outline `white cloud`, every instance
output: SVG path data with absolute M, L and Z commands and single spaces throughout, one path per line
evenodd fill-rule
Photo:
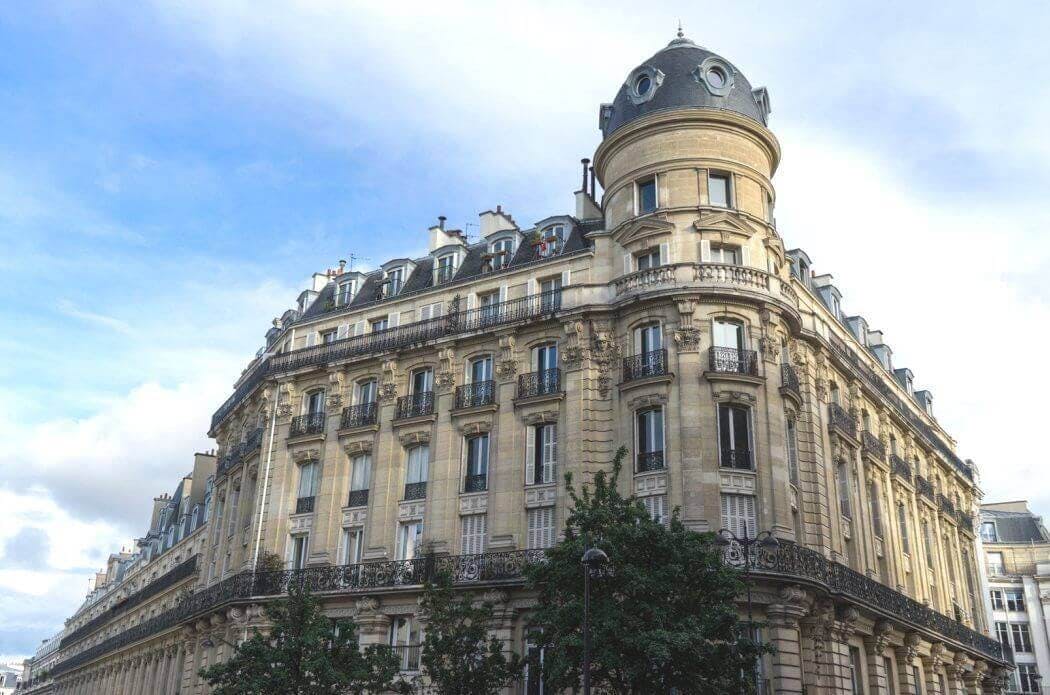
M 130 335 L 134 332 L 132 328 L 127 322 L 115 317 L 79 308 L 71 301 L 67 299 L 59 299 L 57 306 L 58 310 L 64 315 L 126 335 Z

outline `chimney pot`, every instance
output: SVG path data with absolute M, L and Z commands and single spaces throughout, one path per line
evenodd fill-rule
M 442 215 L 438 217 L 439 224 L 439 228 L 443 230 L 445 229 L 446 217 L 447 216 Z

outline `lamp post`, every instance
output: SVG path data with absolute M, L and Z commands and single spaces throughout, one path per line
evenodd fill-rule
M 752 564 L 750 548 L 756 546 L 764 550 L 773 551 L 778 550 L 780 543 L 771 531 L 760 532 L 753 537 L 748 536 L 746 528 L 742 538 L 737 536 L 733 531 L 723 528 L 716 533 L 715 542 L 719 547 L 725 548 L 735 543 L 742 548 L 744 559 L 744 579 L 746 587 L 746 594 L 748 625 L 749 638 L 753 639 L 753 611 L 751 587 L 751 576 Z M 755 691 L 758 692 L 758 670 L 755 668 L 753 676 Z
M 590 695 L 590 673 L 591 669 L 590 650 L 589 604 L 590 598 L 590 580 L 592 573 L 609 560 L 607 554 L 598 548 L 588 548 L 580 559 L 584 567 L 584 602 L 583 625 L 583 695 Z

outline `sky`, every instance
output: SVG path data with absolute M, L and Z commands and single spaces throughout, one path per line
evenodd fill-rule
M 1033 2 L 722 2 L 360 3 L 347 0 L 216 0 L 212 3 L 73 1 L 0 4 L 0 319 L 10 328 L 0 340 L 0 633 L 0 661 L 28 655 L 76 609 L 104 558 L 144 532 L 153 496 L 170 491 L 191 466 L 193 451 L 211 449 L 207 422 L 262 341 L 271 320 L 291 306 L 311 275 L 355 254 L 361 267 L 425 251 L 426 230 L 440 216 L 476 235 L 478 213 L 500 204 L 524 224 L 572 211 L 579 164 L 598 145 L 598 104 L 611 100 L 629 71 L 672 39 L 680 19 L 689 38 L 723 55 L 771 94 L 771 125 L 784 150 L 776 178 L 778 228 L 789 247 L 804 247 L 818 272 L 832 272 L 849 314 L 863 314 L 934 397 L 935 415 L 957 439 L 960 456 L 977 460 L 986 501 L 1029 499 L 1037 512 L 1050 511 L 1050 488 L 1039 474 L 1046 459 L 1037 439 L 1050 378 L 1040 352 L 1050 341 L 1050 241 L 1046 195 L 1050 187 L 1050 82 L 1049 4 Z

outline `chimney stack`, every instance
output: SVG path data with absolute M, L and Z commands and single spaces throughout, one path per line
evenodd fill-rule
M 584 193 L 588 193 L 588 166 L 591 161 L 587 158 L 581 159 L 582 169 L 582 189 Z
M 339 267 L 339 274 L 343 274 L 347 263 L 348 262 L 344 259 L 340 259 L 338 263 Z
M 445 215 L 440 215 L 438 218 L 438 225 L 441 230 L 445 229 L 446 218 L 447 219 Z

